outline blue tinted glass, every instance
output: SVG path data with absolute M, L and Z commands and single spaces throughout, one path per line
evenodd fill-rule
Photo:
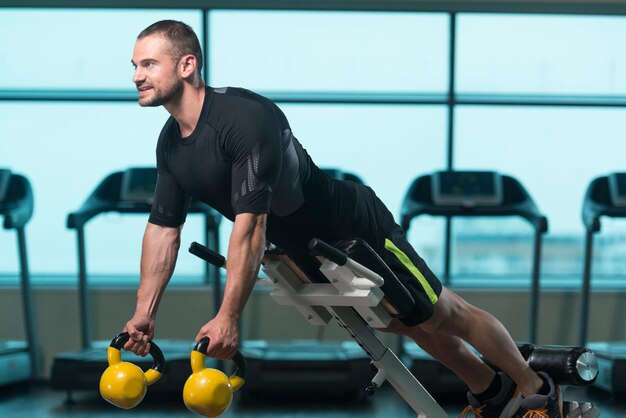
M 182 20 L 192 26 L 200 38 L 202 14 L 198 11 L 120 10 L 17 9 L 0 9 L 0 55 L 0 88 L 19 89 L 66 89 L 70 88 L 105 89 L 133 89 L 131 81 L 133 70 L 130 62 L 136 37 L 146 27 L 159 20 L 166 19 Z
M 462 14 L 458 16 L 457 39 L 457 90 L 464 93 L 539 93 L 621 95 L 626 94 L 626 55 L 623 50 L 623 40 L 626 35 L 626 17 L 498 15 Z
M 210 82 L 217 86 L 241 86 L 258 90 L 401 92 L 444 92 L 448 84 L 449 17 L 445 14 L 261 11 L 211 11 L 210 16 Z
M 583 237 L 584 233 L 581 216 L 583 197 L 590 180 L 613 171 L 626 171 L 626 145 L 622 134 L 626 129 L 626 110 L 618 109 L 460 107 L 456 116 L 455 168 L 464 169 L 492 169 L 514 176 L 524 184 L 542 212 L 548 217 L 549 229 L 543 254 L 543 273 L 578 278 L 582 271 Z M 528 246 L 532 244 L 530 227 L 517 223 L 509 223 L 504 226 L 499 222 L 482 223 L 481 232 L 485 233 L 485 252 L 498 247 L 497 240 L 506 234 L 512 240 L 519 236 L 527 236 Z M 598 271 L 614 274 L 625 271 L 625 260 L 614 257 L 623 246 L 623 239 L 611 239 L 611 235 L 624 235 L 619 221 L 613 221 L 610 228 L 603 228 L 605 254 L 613 253 L 611 264 L 593 266 Z M 512 266 L 514 257 L 522 256 L 522 249 L 508 261 L 501 258 L 496 262 Z M 513 272 L 529 271 L 529 258 L 525 267 L 521 267 Z M 469 234 L 472 229 L 463 229 L 460 225 L 459 234 Z M 491 268 L 493 264 L 483 264 L 483 268 Z
M 76 232 L 65 227 L 68 213 L 78 209 L 100 181 L 108 174 L 132 166 L 155 166 L 155 152 L 157 137 L 168 115 L 162 108 L 140 108 L 137 104 L 55 103 L 0 102 L 0 124 L 3 128 L 3 137 L 0 147 L 0 167 L 8 167 L 30 178 L 35 196 L 35 212 L 27 231 L 31 269 L 34 274 L 49 274 L 75 272 L 77 268 L 76 253 Z M 141 239 L 148 215 L 121 216 L 114 214 L 106 214 L 96 218 L 86 226 L 89 271 L 95 274 L 119 273 L 124 274 L 138 274 Z M 12 237 L 3 230 L 0 241 L 0 253 L 11 257 L 0 257 L 0 272 L 16 272 L 15 245 Z M 202 225 L 198 216 L 190 216 L 183 241 L 202 240 Z M 182 252 L 177 273 L 200 272 L 202 267 L 196 260 Z
M 504 218 L 500 217 L 482 218 L 458 218 L 454 219 L 452 231 L 452 276 L 457 280 L 462 278 L 483 279 L 507 277 L 507 283 L 513 284 L 512 277 L 520 279 L 522 283 L 528 283 L 531 277 L 533 256 L 533 228 L 526 222 L 519 218 Z

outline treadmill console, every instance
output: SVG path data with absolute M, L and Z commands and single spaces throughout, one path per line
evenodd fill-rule
M 157 178 L 157 172 L 156 168 L 148 167 L 144 167 L 140 168 L 128 168 L 123 174 L 120 195 L 120 201 L 143 204 L 152 204 Z
M 8 169 L 0 169 L 0 202 L 3 202 L 6 198 L 6 196 L 8 192 L 8 188 L 11 176 L 11 171 Z
M 623 172 L 619 173 L 613 173 L 608 176 L 609 183 L 609 187 L 611 200 L 613 205 L 619 207 L 626 207 L 626 173 Z
M 461 206 L 465 207 L 484 206 L 496 206 L 502 204 L 503 198 L 502 185 L 502 181 L 501 177 L 498 173 L 489 171 L 439 171 L 432 174 L 432 197 L 434 204 L 444 206 Z

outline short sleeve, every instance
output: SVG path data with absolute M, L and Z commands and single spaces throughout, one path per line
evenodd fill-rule
M 168 168 L 165 150 L 166 139 L 162 134 L 157 146 L 157 166 L 158 176 L 154 194 L 154 198 L 149 219 L 149 222 L 160 226 L 173 227 L 178 227 L 184 223 L 191 199 L 180 186 Z

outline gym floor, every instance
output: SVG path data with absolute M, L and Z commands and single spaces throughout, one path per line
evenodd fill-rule
M 67 406 L 65 393 L 51 390 L 43 384 L 34 385 L 17 385 L 0 388 L 0 417 L 20 417 L 36 418 L 70 417 L 111 418 L 115 417 L 156 418 L 176 416 L 195 416 L 185 408 L 179 396 L 147 396 L 139 406 L 132 410 L 125 411 L 116 408 L 102 400 L 97 394 L 78 392 L 73 395 L 74 403 Z M 414 418 L 416 415 L 390 387 L 386 385 L 373 398 L 365 400 L 354 400 L 324 399 L 313 397 L 306 399 L 294 396 L 287 396 L 283 399 L 278 397 L 252 400 L 244 403 L 236 400 L 223 417 L 253 418 L 293 418 L 297 417 L 318 418 L 350 418 L 357 417 L 386 418 Z M 602 418 L 626 418 L 626 399 L 619 400 L 606 393 L 597 390 L 569 389 L 565 395 L 566 399 L 593 401 L 600 410 Z M 461 399 L 439 401 L 451 417 L 458 416 L 464 407 Z

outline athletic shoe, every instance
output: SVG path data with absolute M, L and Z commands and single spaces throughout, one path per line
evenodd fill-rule
M 522 400 L 520 392 L 515 384 L 506 374 L 499 372 L 498 374 L 501 376 L 502 386 L 499 393 L 493 398 L 488 400 L 481 404 L 471 392 L 467 392 L 467 396 L 469 404 L 460 415 L 460 418 L 466 417 L 471 413 L 476 418 L 510 418 L 519 408 Z
M 514 416 L 516 418 L 564 418 L 560 389 L 546 373 L 541 371 L 536 373 L 544 380 L 548 382 L 550 389 L 548 395 L 538 394 L 534 394 L 523 398 L 519 409 Z

